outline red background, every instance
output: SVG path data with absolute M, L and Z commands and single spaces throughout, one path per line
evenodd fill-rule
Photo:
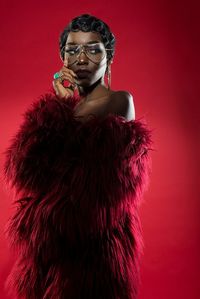
M 3 159 L 3 152 L 9 144 L 9 140 L 16 131 L 22 119 L 22 114 L 33 100 L 51 87 L 53 74 L 62 67 L 58 52 L 58 36 L 72 18 L 83 13 L 91 13 L 108 23 L 116 37 L 116 53 L 112 67 L 112 79 L 111 88 L 115 90 L 127 90 L 133 94 L 137 119 L 144 115 L 153 131 L 154 146 L 156 150 L 152 153 L 153 168 L 149 190 L 144 194 L 144 202 L 141 208 L 141 216 L 145 246 L 141 269 L 142 281 L 139 299 L 200 299 L 199 218 L 200 203 L 197 187 L 199 183 L 199 114 L 200 87 L 198 66 L 200 50 L 199 41 L 199 8 L 197 2 L 187 1 L 123 1 L 117 5 L 115 1 L 47 1 L 4 1 L 0 5 L 1 16 L 0 55 L 1 74 L 0 87 L 1 96 L 0 103 L 0 166 L 2 171 Z M 0 192 L 0 289 L 0 299 L 8 298 L 3 289 L 3 284 L 13 262 L 3 231 L 6 221 L 12 212 L 11 199 L 3 183 Z

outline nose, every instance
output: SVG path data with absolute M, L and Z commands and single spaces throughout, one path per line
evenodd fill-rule
M 84 50 L 82 49 L 77 58 L 79 59 L 77 59 L 78 63 L 79 64 L 83 64 L 88 63 L 88 58 Z

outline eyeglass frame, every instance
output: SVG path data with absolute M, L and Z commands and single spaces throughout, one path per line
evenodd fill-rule
M 101 44 L 104 46 L 105 51 L 111 51 L 113 50 L 109 48 L 105 48 L 104 44 L 101 42 L 97 42 L 99 43 L 88 44 L 90 43 L 82 44 L 75 44 L 71 46 L 76 46 L 81 47 L 81 51 L 80 52 L 77 56 L 78 59 L 78 55 L 79 57 L 83 51 L 84 53 L 88 58 L 89 60 L 96 64 L 96 63 L 91 60 L 88 56 L 86 52 L 83 48 L 88 45 L 92 45 Z M 67 44 L 65 44 L 61 49 L 61 53 L 63 50 L 63 48 L 64 50 Z M 76 58 L 76 60 L 71 64 L 74 64 L 77 60 Z M 104 58 L 101 60 L 102 61 Z M 65 51 L 64 52 L 65 54 Z

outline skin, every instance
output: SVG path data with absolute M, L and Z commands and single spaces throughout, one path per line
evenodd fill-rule
M 74 95 L 74 91 L 64 86 L 64 80 L 68 81 L 71 86 L 76 86 L 81 99 L 75 108 L 75 115 L 80 117 L 84 120 L 88 114 L 94 114 L 100 117 L 105 117 L 109 112 L 123 117 L 127 120 L 135 120 L 135 113 L 133 99 L 132 95 L 126 91 L 119 91 L 109 90 L 104 82 L 104 78 L 107 66 L 113 62 L 108 60 L 107 55 L 104 58 L 98 65 L 94 63 L 82 52 L 79 56 L 77 62 L 70 66 L 69 66 L 65 56 L 63 63 L 64 64 L 60 71 L 63 73 L 62 79 L 55 79 L 53 82 L 53 86 L 58 96 L 63 99 L 67 99 L 69 97 Z M 92 32 L 85 32 L 80 31 L 76 32 L 70 32 L 67 39 L 66 43 L 85 44 L 91 41 L 97 41 L 101 42 L 101 37 L 98 33 Z M 91 73 L 85 78 L 81 78 L 77 77 L 76 72 L 81 67 L 88 69 Z

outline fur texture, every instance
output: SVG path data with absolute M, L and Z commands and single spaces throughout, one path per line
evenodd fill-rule
M 55 94 L 48 94 L 44 95 L 31 106 L 24 114 L 24 120 L 5 152 L 5 158 L 4 171 L 5 183 L 15 190 L 16 211 L 8 222 L 7 233 L 10 243 L 18 251 L 18 258 L 7 280 L 7 285 L 15 294 L 16 298 L 35 299 L 136 299 L 140 280 L 139 270 L 140 258 L 142 251 L 141 227 L 138 213 L 138 209 L 144 190 L 148 187 L 151 164 L 149 153 L 152 143 L 150 131 L 143 120 L 127 121 L 121 116 L 110 114 L 103 119 L 93 116 L 83 123 L 73 115 L 73 109 L 79 98 L 72 97 L 65 102 L 58 99 Z

